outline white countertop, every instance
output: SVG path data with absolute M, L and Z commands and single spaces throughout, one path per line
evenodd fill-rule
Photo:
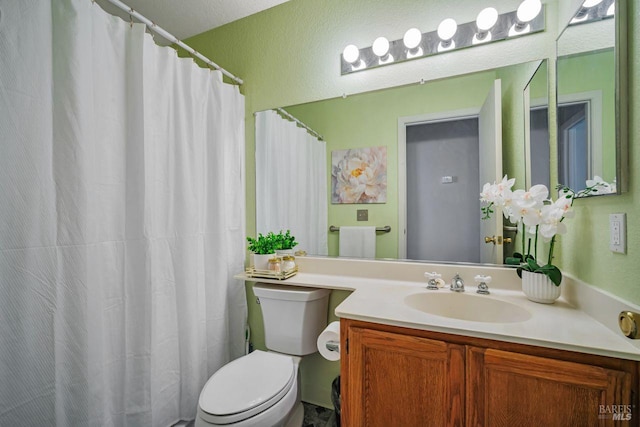
M 570 292 L 564 292 L 562 297 L 553 304 L 541 304 L 529 301 L 519 288 L 518 278 L 513 269 L 459 265 L 443 265 L 379 261 L 383 265 L 371 264 L 377 261 L 330 259 L 298 261 L 301 271 L 295 276 L 284 281 L 250 278 L 243 274 L 234 276 L 241 280 L 354 291 L 334 311 L 338 317 L 417 329 L 560 349 L 640 361 L 640 340 L 631 340 L 623 336 L 615 325 L 619 311 L 637 308 L 590 288 L 581 289 L 581 298 L 568 302 L 565 293 L 571 298 L 581 284 L 566 278 Z M 438 293 L 451 293 L 450 289 L 426 290 L 426 280 L 420 276 L 426 271 L 443 272 L 443 278 L 448 278 L 457 272 L 465 279 L 466 294 L 472 293 L 478 298 L 491 298 L 514 304 L 530 313 L 528 320 L 509 323 L 484 322 L 463 320 L 430 314 L 411 307 L 405 303 L 405 298 L 413 294 L 422 293 L 436 297 Z M 494 279 L 490 286 L 491 296 L 475 295 L 475 284 L 472 279 L 475 274 L 492 274 Z M 605 316 L 606 325 L 596 319 Z M 597 313 L 587 313 L 589 309 L 601 310 Z M 595 301 L 584 301 L 587 297 Z

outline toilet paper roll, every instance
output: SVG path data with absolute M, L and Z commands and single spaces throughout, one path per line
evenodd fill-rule
M 318 337 L 317 342 L 317 347 L 320 354 L 326 359 L 332 361 L 336 361 L 340 359 L 340 351 L 339 347 L 340 339 L 340 324 L 337 320 L 329 324 Z M 331 350 L 327 349 L 327 344 L 330 344 L 330 348 L 337 343 L 337 349 Z

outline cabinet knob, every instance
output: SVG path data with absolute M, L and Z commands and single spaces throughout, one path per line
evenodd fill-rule
M 631 339 L 638 339 L 638 332 L 637 321 L 640 317 L 639 313 L 635 313 L 630 311 L 622 311 L 619 315 L 619 326 L 623 334 L 627 337 Z

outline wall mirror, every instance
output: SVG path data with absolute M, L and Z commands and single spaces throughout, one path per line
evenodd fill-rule
M 525 155 L 524 138 L 525 129 L 524 90 L 542 61 L 533 61 L 516 65 L 412 85 L 392 88 L 292 106 L 282 108 L 323 136 L 326 146 L 327 189 L 331 189 L 331 153 L 335 150 L 385 146 L 387 155 L 387 203 L 363 204 L 332 204 L 328 194 L 328 225 L 341 226 L 359 225 L 390 226 L 391 232 L 378 234 L 376 241 L 376 259 L 411 259 L 444 262 L 486 262 L 479 254 L 486 244 L 482 233 L 479 195 L 482 185 L 479 176 L 481 151 L 478 147 L 478 116 L 491 90 L 500 82 L 497 97 L 502 108 L 494 113 L 500 120 L 498 132 L 503 146 L 494 149 L 501 159 L 493 175 L 505 173 L 517 178 L 517 187 L 524 188 Z M 338 255 L 339 232 L 330 232 L 327 226 L 328 252 L 330 256 Z M 367 210 L 368 222 L 357 222 L 357 210 Z M 399 150 L 399 140 L 404 137 L 404 153 Z M 418 195 L 426 196 L 425 202 L 417 202 Z M 502 264 L 502 255 L 491 262 Z M 506 254 L 513 250 L 499 244 Z M 432 219 L 429 225 L 422 224 L 428 218 Z M 415 218 L 419 225 L 410 225 Z M 507 235 L 498 229 L 497 235 Z M 398 194 L 407 191 L 406 196 Z
M 626 81 L 626 49 L 622 35 L 627 36 L 623 27 L 626 1 L 603 0 L 586 2 L 579 9 L 558 38 L 556 71 L 557 95 L 557 163 L 558 183 L 579 192 L 595 182 L 605 183 L 589 196 L 618 194 L 626 190 L 626 113 L 625 85 Z

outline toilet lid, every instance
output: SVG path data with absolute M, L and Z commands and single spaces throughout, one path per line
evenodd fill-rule
M 280 400 L 292 386 L 295 376 L 295 369 L 293 359 L 289 356 L 265 352 L 258 350 L 229 363 L 220 369 L 208 380 L 200 395 L 199 403 L 201 410 L 213 416 L 230 417 L 236 422 L 263 411 L 267 409 Z

